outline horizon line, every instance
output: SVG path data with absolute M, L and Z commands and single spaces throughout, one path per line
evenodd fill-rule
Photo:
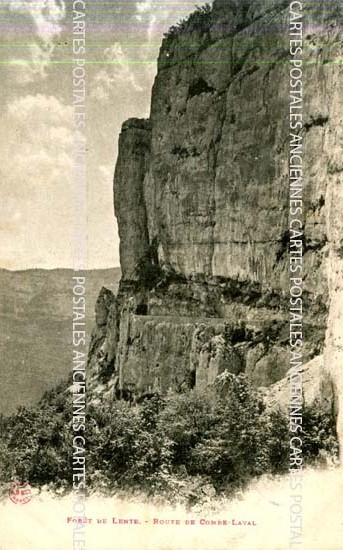
M 76 270 L 72 267 L 54 267 L 50 268 L 46 267 L 30 267 L 24 268 L 12 269 L 5 267 L 0 266 L 0 271 L 17 272 L 32 271 L 36 271 L 40 270 L 45 271 L 54 271 L 58 270 L 79 271 L 100 271 L 112 269 L 119 269 L 120 271 L 120 265 L 116 265 L 114 266 L 105 267 L 95 268 L 97 267 L 92 268 L 88 268 L 80 270 Z

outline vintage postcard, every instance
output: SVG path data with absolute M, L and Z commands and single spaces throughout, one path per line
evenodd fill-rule
M 343 103 L 343 3 L 339 0 L 214 0 L 206 4 L 182 0 L 1 0 L 1 169 L 0 192 L 0 550 L 343 550 Z

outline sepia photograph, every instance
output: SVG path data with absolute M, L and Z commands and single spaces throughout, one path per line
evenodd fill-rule
M 343 3 L 339 0 L 215 0 L 205 3 L 182 0 L 0 0 L 1 17 L 0 56 L 1 86 L 0 119 L 0 521 L 0 550 L 343 550 L 343 90 Z

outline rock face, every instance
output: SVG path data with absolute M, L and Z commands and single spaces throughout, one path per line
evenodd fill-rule
M 88 370 L 89 370 L 88 382 L 95 391 L 103 391 L 105 385 L 115 373 L 115 356 L 116 348 L 119 337 L 119 328 L 117 324 L 118 319 L 117 302 L 113 293 L 109 290 L 103 287 L 98 297 L 95 308 L 95 326 L 93 330 L 89 352 Z
M 119 142 L 119 149 L 126 152 L 120 155 L 116 166 L 114 182 L 115 206 L 115 211 L 118 223 L 120 242 L 120 260 L 123 279 L 135 280 L 139 275 L 139 268 L 149 249 L 149 236 L 147 226 L 147 215 L 143 184 L 145 175 L 149 165 L 151 134 L 149 122 L 136 119 L 131 119 L 123 124 L 122 131 Z
M 324 366 L 324 359 L 322 355 L 316 357 L 302 367 L 301 371 L 302 375 L 303 393 L 303 404 L 309 406 L 315 403 L 316 401 L 323 406 L 323 391 L 322 378 L 321 374 Z M 265 401 L 271 408 L 278 407 L 282 409 L 287 415 L 289 408 L 290 380 L 290 370 L 283 379 L 270 386 L 265 391 Z M 327 404 L 330 408 L 331 403 L 331 399 L 329 399 Z
M 114 183 L 114 200 L 119 229 L 122 278 L 119 292 L 107 310 L 108 321 L 103 335 L 101 328 L 102 363 L 111 373 L 106 383 L 116 392 L 139 396 L 155 391 L 208 385 L 221 371 L 246 372 L 256 386 L 267 386 L 280 380 L 289 369 L 288 284 L 288 244 L 289 42 L 288 25 L 289 3 L 282 0 L 267 1 L 215 0 L 212 9 L 198 13 L 179 29 L 173 28 L 163 41 L 158 62 L 158 71 L 153 88 L 150 120 L 129 119 L 122 127 Z M 342 77 L 341 52 L 341 31 L 336 23 L 339 13 L 339 4 L 321 0 L 304 2 L 304 129 L 304 258 L 306 315 L 303 360 L 309 361 L 323 352 L 330 290 L 331 301 L 327 339 L 330 359 L 337 368 L 343 339 L 336 326 L 342 313 L 342 225 L 338 224 L 341 202 Z M 99 367 L 93 351 L 90 355 L 91 373 Z
M 326 337 L 326 346 L 324 358 L 325 375 L 333 382 L 333 387 L 335 410 L 338 416 L 337 427 L 338 438 L 340 443 L 340 460 L 343 465 L 343 218 L 342 214 L 343 203 L 343 98 L 340 89 L 343 80 L 342 75 L 343 71 L 342 66 L 343 55 L 342 50 L 342 38 L 341 40 L 338 60 L 342 64 L 332 71 L 327 80 L 328 98 L 328 109 L 330 118 L 334 119 L 337 125 L 334 132 L 328 132 L 325 136 L 324 147 L 327 152 L 329 162 L 327 176 L 326 202 L 327 206 L 326 225 L 326 232 L 329 245 L 329 254 L 327 264 L 327 271 L 330 299 L 330 303 Z

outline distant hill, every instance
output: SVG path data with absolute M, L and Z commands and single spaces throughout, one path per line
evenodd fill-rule
M 37 402 L 44 392 L 52 387 L 69 373 L 71 368 L 71 322 L 72 278 L 74 271 L 67 269 L 58 269 L 50 270 L 36 269 L 21 271 L 11 271 L 0 269 L 0 412 L 7 414 L 12 412 L 20 405 L 29 405 Z M 87 271 L 86 291 L 87 298 L 86 324 L 88 337 L 90 336 L 94 321 L 94 308 L 96 299 L 102 285 L 116 292 L 120 277 L 120 268 Z

